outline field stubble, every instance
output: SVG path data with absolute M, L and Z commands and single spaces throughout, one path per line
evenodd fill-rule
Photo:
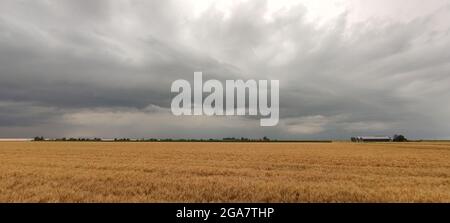
M 68 142 L 0 142 L 0 202 L 450 202 L 450 143 L 379 143 L 363 144 L 341 143 L 159 143 Z

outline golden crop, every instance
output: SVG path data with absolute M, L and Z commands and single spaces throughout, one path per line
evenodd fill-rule
M 0 142 L 0 202 L 450 202 L 450 143 L 370 143 L 366 144 L 344 143 L 155 143 L 72 142 Z

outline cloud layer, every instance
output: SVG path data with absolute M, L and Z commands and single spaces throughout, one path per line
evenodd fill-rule
M 0 0 L 0 137 L 31 137 L 37 135 L 52 137 L 74 136 L 87 137 L 190 137 L 194 138 L 237 137 L 310 138 L 347 138 L 353 135 L 402 133 L 413 138 L 450 138 L 450 104 L 450 2 L 446 0 L 422 1 L 280 1 L 158 1 L 108 0 L 90 1 L 32 1 Z M 174 80 L 182 78 L 192 81 L 194 71 L 202 71 L 206 79 L 280 79 L 280 125 L 269 128 L 259 127 L 259 120 L 242 117 L 175 117 L 170 112 L 170 85 Z

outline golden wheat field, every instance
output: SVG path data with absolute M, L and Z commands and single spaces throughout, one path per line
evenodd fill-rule
M 341 143 L 164 143 L 152 142 L 147 143 L 137 142 L 117 143 L 111 142 L 0 142 L 0 202 L 450 202 L 450 143 L 375 143 L 363 144 Z

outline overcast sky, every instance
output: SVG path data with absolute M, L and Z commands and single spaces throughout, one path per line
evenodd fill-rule
M 232 1 L 181 0 L 177 1 L 79 0 L 0 0 L 0 137 L 32 137 L 39 135 L 50 137 L 188 137 L 196 138 L 257 137 L 313 139 L 324 138 L 347 138 L 353 135 L 391 135 L 399 132 L 411 138 L 450 138 L 450 0 L 380 0 Z M 180 78 L 192 81 L 194 71 L 202 71 L 205 79 L 280 79 L 280 123 L 274 127 L 259 127 L 259 120 L 251 117 L 235 117 L 173 116 L 170 110 L 170 102 L 174 95 L 170 91 L 171 82 Z

